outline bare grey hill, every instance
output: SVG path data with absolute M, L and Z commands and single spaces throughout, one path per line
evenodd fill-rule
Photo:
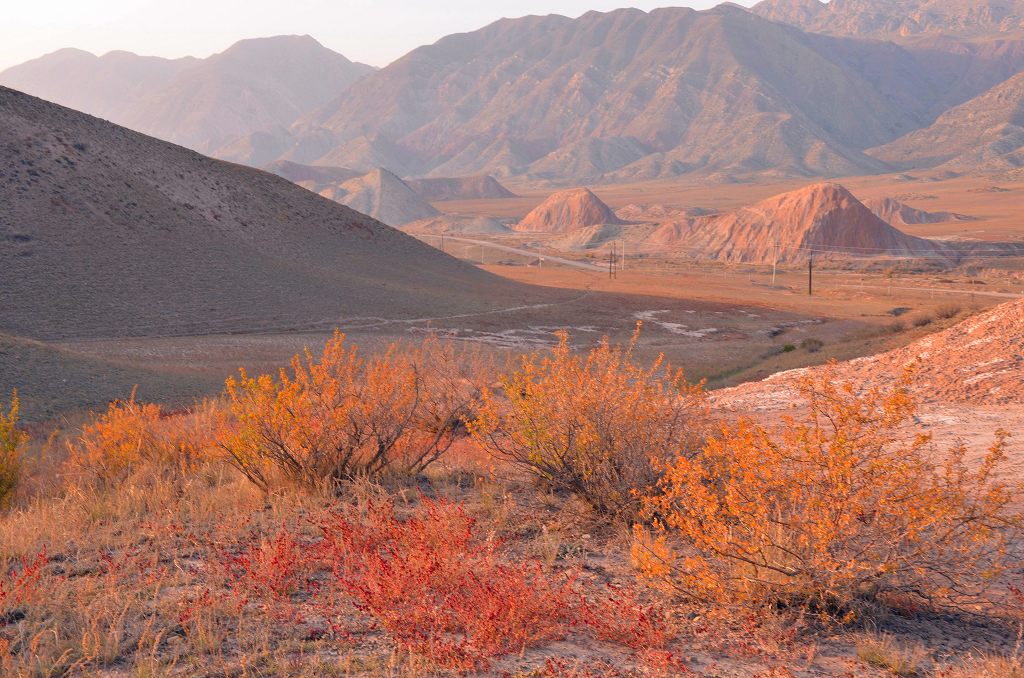
M 7 88 L 0 88 L 0 281 L 0 332 L 33 339 L 176 335 L 301 329 L 359 325 L 391 318 L 419 318 L 490 310 L 511 298 L 528 300 L 542 294 L 539 290 L 510 283 L 454 259 L 398 231 L 268 173 L 218 161 Z
M 439 216 L 440 212 L 399 177 L 385 169 L 379 168 L 364 175 L 322 189 L 319 194 L 396 228 L 411 222 Z

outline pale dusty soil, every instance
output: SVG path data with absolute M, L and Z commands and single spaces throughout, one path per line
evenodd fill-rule
M 770 271 L 746 267 L 717 268 L 683 264 L 655 268 L 646 262 L 642 271 L 630 267 L 611 281 L 606 275 L 560 267 L 487 265 L 486 270 L 517 281 L 559 290 L 550 303 L 510 298 L 495 301 L 493 311 L 411 315 L 404 319 L 368 317 L 339 318 L 302 332 L 288 326 L 270 327 L 263 333 L 211 334 L 177 337 L 117 338 L 46 343 L 9 338 L 0 347 L 0 392 L 17 386 L 24 396 L 28 417 L 46 417 L 74 407 L 102 407 L 109 399 L 125 397 L 137 383 L 142 398 L 177 403 L 189 402 L 196 396 L 220 392 L 225 378 L 243 366 L 251 370 L 273 370 L 307 345 L 316 351 L 335 326 L 349 334 L 356 343 L 372 348 L 394 340 L 417 339 L 429 330 L 506 355 L 553 346 L 557 329 L 568 329 L 575 347 L 587 348 L 606 335 L 614 342 L 628 341 L 638 320 L 644 320 L 639 356 L 650 360 L 661 352 L 693 380 L 707 378 L 713 388 L 765 377 L 776 371 L 873 354 L 902 345 L 953 322 L 937 320 L 922 328 L 910 321 L 954 302 L 965 314 L 1003 301 L 1003 297 L 935 292 L 914 287 L 933 284 L 920 276 L 897 280 L 891 295 L 879 274 L 829 272 L 816 279 L 816 296 L 807 297 L 803 273 L 780 271 L 775 288 L 770 286 Z M 812 353 L 799 347 L 808 338 L 824 342 L 822 350 Z M 782 353 L 788 343 L 798 350 Z M 899 321 L 901 332 L 890 329 Z

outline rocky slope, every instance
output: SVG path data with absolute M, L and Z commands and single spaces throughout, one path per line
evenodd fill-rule
M 534 209 L 512 228 L 517 231 L 524 232 L 565 233 L 592 226 L 615 225 L 623 223 L 609 207 L 587 188 L 579 188 L 554 193 Z
M 138 335 L 144 336 L 343 326 L 357 318 L 429 317 L 492 309 L 510 298 L 521 300 L 541 293 L 507 282 L 462 263 L 391 228 L 268 173 L 219 161 L 6 88 L 0 88 L 0 267 L 0 332 L 36 339 Z
M 890 352 L 841 363 L 835 368 L 836 377 L 860 387 L 891 387 L 907 368 L 912 370 L 913 391 L 924 402 L 954 403 L 987 406 L 1019 404 L 1024 393 L 1024 299 L 1000 305 L 947 329 Z M 744 385 L 717 394 L 719 402 L 741 409 L 760 409 L 774 405 L 784 407 L 795 398 L 795 389 L 800 379 L 826 368 L 811 368 L 778 373 L 763 381 Z
M 135 130 L 209 154 L 257 131 L 289 126 L 297 118 L 343 92 L 349 85 L 373 69 L 327 49 L 308 36 L 283 36 L 243 41 L 210 58 L 170 60 L 139 56 L 125 52 L 113 52 L 100 57 L 78 50 L 62 50 L 0 73 L 0 83 L 81 111 L 102 117 Z
M 377 169 L 367 174 L 321 190 L 320 195 L 350 207 L 355 210 L 393 227 L 398 227 L 411 222 L 439 216 L 439 212 L 396 175 L 384 169 Z
M 864 205 L 883 221 L 897 228 L 908 225 L 938 223 L 952 221 L 971 221 L 973 217 L 961 214 L 948 212 L 930 212 L 912 207 L 893 198 L 885 198 L 865 200 Z
M 985 171 L 990 172 L 1024 167 L 1024 71 L 973 99 L 949 110 L 928 127 L 910 133 L 890 143 L 868 151 L 874 156 L 888 163 L 905 169 L 939 167 L 952 172 Z
M 893 38 L 917 36 L 924 34 L 939 34 L 969 37 L 1005 34 L 1024 33 L 1024 3 L 1020 0 L 832 0 L 826 3 L 815 0 L 764 0 L 754 6 L 751 11 L 765 18 L 797 26 L 806 30 L 846 35 Z
M 469 177 L 412 179 L 406 182 L 411 188 L 425 199 L 429 201 L 487 199 L 511 198 L 516 196 L 493 177 L 488 175 L 479 175 Z

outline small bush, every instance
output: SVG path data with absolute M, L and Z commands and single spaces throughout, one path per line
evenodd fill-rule
M 782 351 L 785 353 L 795 352 L 797 347 L 793 344 L 788 343 L 783 346 Z
M 933 322 L 933 318 L 928 315 L 921 315 L 914 318 L 912 322 L 912 325 L 917 328 L 925 327 L 929 325 Z
M 560 333 L 558 345 L 550 355 L 525 355 L 518 370 L 502 379 L 504 399 L 487 389 L 483 392 L 480 416 L 471 426 L 476 439 L 489 453 L 523 468 L 552 489 L 576 493 L 598 511 L 615 516 L 633 517 L 641 506 L 638 494 L 654 486 L 658 477 L 657 462 L 692 454 L 700 445 L 709 413 L 701 385 L 689 385 L 682 375 L 657 360 L 647 368 L 635 364 L 632 353 L 637 338 L 627 347 L 611 347 L 606 340 L 583 357 L 570 350 L 567 333 Z
M 38 593 L 42 569 L 47 563 L 46 551 L 42 551 L 32 558 L 24 559 L 10 573 L 0 573 L 0 625 L 7 623 L 4 619 L 19 606 L 31 602 Z
M 128 400 L 112 402 L 103 414 L 93 416 L 91 421 L 83 427 L 80 435 L 68 443 L 70 468 L 88 480 L 110 483 L 123 480 L 134 471 L 144 466 L 152 466 L 161 470 L 185 471 L 194 467 L 213 448 L 219 414 L 216 404 L 212 402 L 201 403 L 194 410 L 172 414 L 164 412 L 158 404 L 137 402 L 134 391 Z
M 925 434 L 912 429 L 914 405 L 903 382 L 891 392 L 855 393 L 851 385 L 840 386 L 830 371 L 818 379 L 805 381 L 801 388 L 810 412 L 803 421 L 787 417 L 777 432 L 748 420 L 725 424 L 696 457 L 679 457 L 662 480 L 661 493 L 647 503 L 661 539 L 660 548 L 674 538 L 678 547 L 662 556 L 649 571 L 668 575 L 675 586 L 696 596 L 752 604 L 797 605 L 849 620 L 896 593 L 936 608 L 961 608 L 981 602 L 1007 572 L 1009 547 L 1023 523 L 1014 505 L 1021 496 L 1019 487 L 999 480 L 1006 465 L 1002 432 L 977 469 L 964 463 L 965 449 L 957 446 L 941 460 Z
M 354 347 L 345 346 L 345 336 L 337 331 L 325 346 L 318 361 L 309 351 L 294 357 L 289 371 L 282 369 L 277 380 L 268 374 L 250 378 L 245 372 L 227 381 L 227 401 L 237 426 L 222 444 L 236 467 L 261 489 L 268 490 L 276 473 L 293 483 L 313 488 L 323 481 L 334 483 L 360 476 L 379 477 L 388 472 L 419 474 L 450 448 L 476 395 L 476 387 L 458 371 L 453 349 L 429 337 L 419 349 L 402 350 L 393 344 L 383 354 L 365 360 Z
M 801 348 L 810 353 L 815 353 L 821 350 L 824 346 L 824 342 L 815 338 L 806 338 L 801 343 Z
M 27 435 L 18 428 L 20 411 L 20 404 L 17 391 L 13 391 L 7 413 L 0 406 L 0 508 L 8 507 L 22 478 L 22 455 L 21 448 L 27 440 Z
M 962 308 L 956 305 L 947 304 L 939 306 L 935 310 L 935 316 L 941 319 L 951 319 L 957 317 L 961 312 Z
M 494 543 L 477 535 L 474 521 L 458 503 L 425 499 L 409 519 L 399 520 L 391 504 L 371 504 L 364 518 L 338 513 L 319 524 L 326 538 L 320 546 L 334 564 L 335 582 L 349 597 L 400 645 L 448 667 L 464 670 L 485 668 L 492 658 L 560 638 L 568 632 L 579 595 L 572 575 L 551 575 L 537 562 L 507 563 L 500 558 Z
M 609 586 L 604 595 L 583 602 L 580 611 L 581 620 L 598 640 L 620 644 L 630 648 L 635 651 L 644 664 L 664 672 L 671 668 L 681 673 L 686 673 L 684 665 L 670 652 L 670 645 L 675 636 L 666 622 L 666 610 L 658 605 L 644 605 L 638 600 L 636 592 L 629 588 Z

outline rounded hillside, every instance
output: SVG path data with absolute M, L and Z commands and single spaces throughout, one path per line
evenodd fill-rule
M 515 230 L 525 232 L 539 232 L 566 233 L 582 228 L 607 224 L 619 225 L 623 223 L 608 206 L 587 188 L 578 188 L 558 192 L 551 195 L 515 226 Z

